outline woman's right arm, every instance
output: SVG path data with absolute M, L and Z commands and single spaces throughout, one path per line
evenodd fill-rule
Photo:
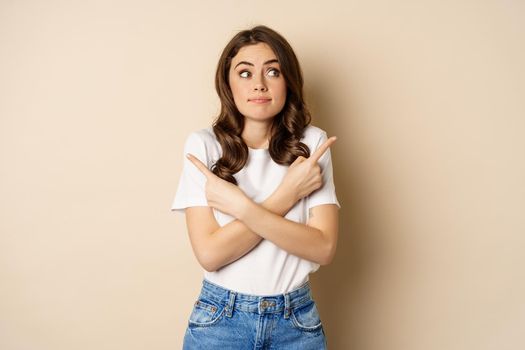
M 242 222 L 236 219 L 224 226 L 220 227 L 215 218 L 211 207 L 201 206 L 197 207 L 190 207 L 185 209 L 186 221 L 192 247 L 195 255 L 198 261 L 203 268 L 208 271 L 215 271 L 224 266 L 240 258 L 257 246 L 262 239 L 260 236 L 253 232 Z M 261 204 L 265 208 L 280 216 L 284 216 L 297 202 L 296 195 L 283 187 L 279 186 L 276 191 Z

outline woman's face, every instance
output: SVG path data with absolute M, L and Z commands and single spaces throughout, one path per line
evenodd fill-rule
M 281 111 L 286 101 L 286 84 L 280 70 L 280 66 L 276 56 L 271 48 L 265 43 L 256 43 L 258 44 L 245 46 L 240 49 L 236 56 L 233 57 L 229 73 L 229 81 L 235 104 L 242 115 L 248 118 L 260 121 L 271 119 Z

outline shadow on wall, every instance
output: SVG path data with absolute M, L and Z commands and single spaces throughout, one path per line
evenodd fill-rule
M 317 303 L 330 349 L 359 349 L 362 341 L 359 334 L 362 327 L 363 303 L 366 299 L 366 286 L 370 277 L 372 241 L 371 229 L 367 223 L 371 213 L 367 208 L 367 196 L 363 185 L 366 180 L 357 166 L 359 162 L 355 153 L 347 152 L 352 137 L 350 124 L 352 116 L 348 114 L 352 104 L 348 100 L 337 103 L 332 96 L 323 96 L 322 92 L 328 90 L 316 82 L 310 86 L 315 86 L 315 91 L 306 89 L 307 101 L 312 113 L 312 123 L 326 131 L 329 136 L 338 136 L 332 155 L 336 193 L 341 206 L 339 213 L 339 235 L 336 255 L 331 265 L 323 266 L 315 273 L 310 275 L 310 279 L 314 297 Z M 346 130 L 351 131 L 343 135 L 336 133 Z M 326 83 L 326 78 L 318 80 Z M 344 109 L 345 117 L 341 116 Z

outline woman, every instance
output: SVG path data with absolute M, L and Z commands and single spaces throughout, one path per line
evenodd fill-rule
M 339 205 L 334 188 L 329 146 L 335 142 L 335 137 L 328 139 L 325 131 L 310 124 L 311 118 L 303 99 L 303 81 L 300 67 L 292 48 L 280 34 L 265 26 L 257 26 L 249 30 L 241 31 L 227 44 L 220 58 L 216 74 L 216 88 L 221 101 L 221 112 L 211 127 L 193 132 L 186 140 L 184 151 L 186 158 L 172 210 L 184 211 L 191 244 L 196 257 L 205 270 L 202 289 L 191 314 L 184 339 L 184 349 L 326 349 L 325 335 L 318 312 L 310 291 L 308 275 L 333 259 L 337 242 Z

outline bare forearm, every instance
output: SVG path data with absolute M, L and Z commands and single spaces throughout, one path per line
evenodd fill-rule
M 239 219 L 253 232 L 263 238 L 271 241 L 282 249 L 290 253 L 305 259 L 321 264 L 325 264 L 331 248 L 330 241 L 326 239 L 322 231 L 316 228 L 284 218 L 268 210 L 263 206 L 251 201 L 243 212 L 238 215 Z
M 210 235 L 209 246 L 209 250 L 214 252 L 214 262 L 212 270 L 216 270 L 240 258 L 257 246 L 263 238 L 248 228 L 242 221 L 236 219 L 231 222 L 221 227 Z M 293 198 L 289 195 L 277 190 L 263 202 L 259 205 L 275 215 L 282 217 L 292 208 L 295 203 Z

